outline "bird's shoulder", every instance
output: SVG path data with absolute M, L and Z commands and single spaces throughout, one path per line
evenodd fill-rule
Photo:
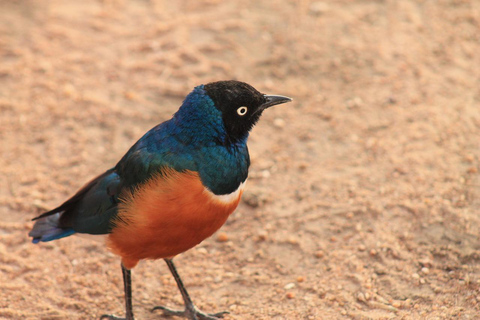
M 126 187 L 134 187 L 144 183 L 163 170 L 170 169 L 180 172 L 188 171 L 197 172 L 204 186 L 216 194 L 227 194 L 236 190 L 240 184 L 246 180 L 250 162 L 246 141 L 233 144 L 227 143 L 218 136 L 206 130 L 193 129 L 188 126 L 179 125 L 174 118 L 153 128 L 134 144 L 116 166 L 115 169 Z

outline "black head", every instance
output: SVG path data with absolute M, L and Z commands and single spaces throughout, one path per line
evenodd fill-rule
M 237 141 L 243 139 L 253 127 L 256 123 L 265 109 L 275 105 L 285 103 L 292 100 L 288 97 L 273 95 L 264 95 L 248 84 L 240 81 L 231 80 L 229 81 L 221 81 L 209 83 L 203 87 L 216 106 L 222 113 L 223 120 L 228 136 L 231 141 Z

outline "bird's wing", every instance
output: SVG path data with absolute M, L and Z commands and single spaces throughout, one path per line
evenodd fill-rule
M 73 196 L 58 207 L 43 214 L 33 219 L 37 221 L 30 235 L 35 238 L 40 238 L 52 240 L 77 232 L 83 233 L 98 234 L 108 233 L 109 229 L 109 222 L 112 217 L 116 215 L 116 209 L 119 195 L 121 191 L 121 180 L 114 169 L 110 169 L 89 182 L 85 185 Z
M 172 135 L 165 132 L 160 125 L 145 134 L 125 155 L 115 167 L 98 176 L 83 187 L 74 195 L 60 206 L 37 217 L 37 221 L 30 235 L 40 241 L 48 241 L 67 236 L 73 233 L 106 234 L 111 231 L 113 219 L 117 216 L 118 204 L 121 200 L 122 193 L 126 191 L 135 192 L 135 188 L 166 168 L 170 168 L 178 171 L 187 170 L 195 170 L 195 164 L 181 149 L 183 145 L 178 143 Z

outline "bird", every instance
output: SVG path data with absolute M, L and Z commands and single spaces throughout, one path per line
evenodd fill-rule
M 77 234 L 101 239 L 109 250 L 120 257 L 124 285 L 125 305 L 125 318 L 105 313 L 100 319 L 120 319 L 133 320 L 131 271 L 141 259 L 164 259 L 175 280 L 184 302 L 184 310 L 175 310 L 162 306 L 155 307 L 151 310 L 162 310 L 165 315 L 185 317 L 192 320 L 221 319 L 227 312 L 208 314 L 201 311 L 194 305 L 177 271 L 173 258 L 197 245 L 219 229 L 239 204 L 248 175 L 250 160 L 247 144 L 249 133 L 267 108 L 292 101 L 288 96 L 263 94 L 247 83 L 234 80 L 226 80 L 199 85 L 190 92 L 172 118 L 154 127 L 142 136 L 127 152 L 116 165 L 87 183 L 70 198 L 59 206 L 34 218 L 35 223 L 29 234 L 33 243 L 46 242 Z

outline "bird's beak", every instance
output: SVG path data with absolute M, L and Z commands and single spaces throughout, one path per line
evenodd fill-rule
M 261 105 L 261 110 L 264 110 L 275 105 L 286 103 L 292 101 L 292 99 L 288 97 L 279 95 L 264 95 L 266 102 Z

